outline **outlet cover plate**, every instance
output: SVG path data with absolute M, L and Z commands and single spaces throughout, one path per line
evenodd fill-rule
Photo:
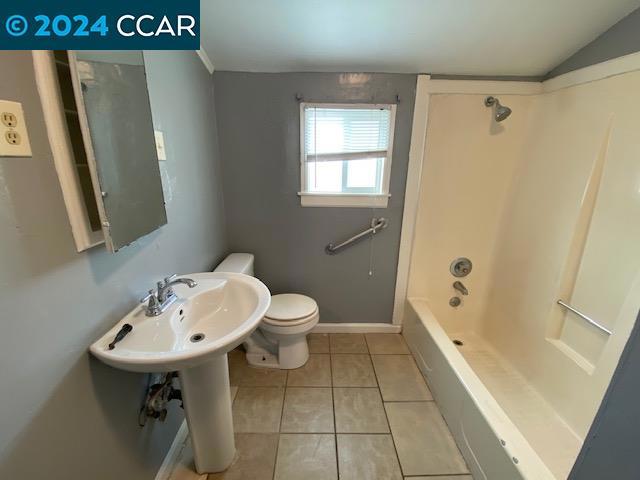
M 0 118 L 5 118 L 5 114 L 8 114 L 7 118 L 12 119 L 8 122 L 0 121 L 0 157 L 31 157 L 32 153 L 27 129 L 24 114 L 21 103 L 12 101 L 0 100 Z

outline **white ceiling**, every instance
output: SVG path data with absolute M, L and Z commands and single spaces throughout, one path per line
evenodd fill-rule
M 639 6 L 640 0 L 201 0 L 202 45 L 218 70 L 273 72 L 298 71 L 340 71 L 395 72 L 484 75 L 543 75 Z

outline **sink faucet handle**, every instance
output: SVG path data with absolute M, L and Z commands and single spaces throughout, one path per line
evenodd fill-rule
M 155 295 L 155 294 L 154 290 L 149 290 L 147 295 L 139 300 L 140 303 L 146 303 L 151 297 Z
M 169 283 L 170 282 L 177 277 L 177 274 L 172 274 L 172 275 L 165 277 L 164 280 L 165 284 Z

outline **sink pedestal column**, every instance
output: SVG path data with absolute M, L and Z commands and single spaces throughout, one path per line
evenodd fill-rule
M 234 459 L 235 449 L 227 355 L 221 354 L 199 366 L 179 371 L 185 415 L 187 420 L 197 473 L 206 473 L 221 472 L 228 468 Z

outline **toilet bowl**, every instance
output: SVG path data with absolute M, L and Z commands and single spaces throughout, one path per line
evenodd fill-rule
M 244 343 L 247 361 L 250 365 L 269 368 L 292 369 L 299 368 L 307 362 L 309 355 L 308 345 L 306 337 L 319 321 L 319 312 L 317 304 L 312 298 L 304 295 L 292 293 L 272 295 L 271 304 L 258 328 Z M 254 255 L 244 253 L 233 253 L 226 257 L 214 271 L 242 273 L 253 276 Z

